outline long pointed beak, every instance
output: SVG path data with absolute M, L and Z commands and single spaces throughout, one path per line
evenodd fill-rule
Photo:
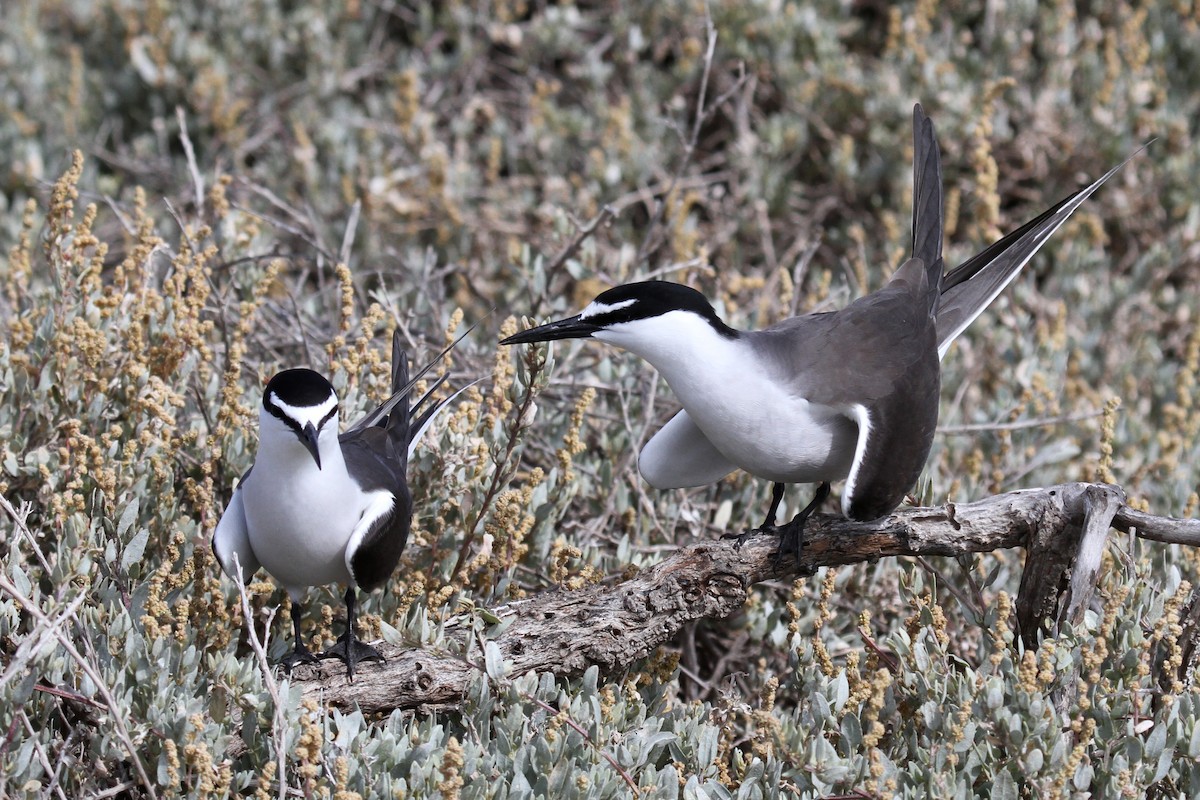
M 501 340 L 500 345 L 510 345 L 541 342 L 564 339 L 586 338 L 601 330 L 600 326 L 581 320 L 579 315 L 532 328 Z
M 321 462 L 318 441 L 319 433 L 316 427 L 310 422 L 306 424 L 300 437 L 301 442 L 309 451 L 313 457 L 319 470 L 321 469 Z

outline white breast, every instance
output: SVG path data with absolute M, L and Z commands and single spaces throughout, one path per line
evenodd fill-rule
M 322 469 L 318 469 L 312 458 L 298 442 L 268 443 L 264 436 L 254 467 L 243 488 L 243 500 L 249 541 L 262 566 L 295 597 L 307 587 L 335 583 L 348 584 L 351 580 L 345 557 L 346 548 L 363 514 L 372 502 L 372 494 L 364 493 L 348 476 L 335 433 L 332 443 L 321 442 Z

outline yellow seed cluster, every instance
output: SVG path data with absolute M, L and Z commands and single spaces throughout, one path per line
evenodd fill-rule
M 821 590 L 817 605 L 817 615 L 814 623 L 813 646 L 819 667 L 826 676 L 832 678 L 838 674 L 830 655 L 821 638 L 821 633 L 825 625 L 834 616 L 829 604 L 834 591 L 837 572 L 835 568 L 828 568 L 821 585 Z
M 973 707 L 968 704 L 961 707 L 954 715 L 948 726 L 946 742 L 947 747 L 952 750 L 958 743 L 962 741 L 966 731 L 966 727 L 973 715 Z M 956 764 L 958 760 L 957 753 L 951 752 L 946 756 L 950 764 Z
M 411 67 L 400 71 L 394 78 L 395 88 L 392 110 L 401 126 L 407 128 L 412 125 L 417 116 L 420 109 L 420 95 L 419 76 L 417 70 Z
M 347 343 L 346 338 L 353 326 L 355 307 L 355 290 L 352 273 L 346 264 L 339 262 L 334 266 L 334 273 L 337 278 L 340 296 L 340 303 L 337 329 L 327 348 L 330 373 L 344 372 L 353 377 L 357 375 L 356 365 L 343 353 Z
M 798 606 L 804 598 L 807 582 L 806 578 L 798 578 L 793 581 L 788 602 L 785 607 L 788 624 L 788 649 L 794 649 L 799 632 L 799 622 L 802 616 Z
M 931 593 L 927 593 L 923 596 L 913 596 L 912 601 L 914 612 L 906 619 L 906 628 L 911 638 L 915 638 L 923 628 L 922 617 L 926 612 L 931 616 L 931 632 L 940 647 L 945 648 L 949 643 L 949 635 L 947 631 L 947 619 L 943 610 Z M 868 623 L 864 622 L 860 627 L 866 628 Z M 865 613 L 868 620 L 870 615 Z
M 275 796 L 272 792 L 272 785 L 275 780 L 277 765 L 275 760 L 268 760 L 262 766 L 262 770 L 258 780 L 255 795 L 255 800 L 272 800 Z
M 579 559 L 583 553 L 576 547 L 566 542 L 562 537 L 558 537 L 551 546 L 550 555 L 550 566 L 549 575 L 551 580 L 557 584 L 564 584 L 570 573 L 566 563 L 573 559 Z
M 226 760 L 217 765 L 207 743 L 198 740 L 197 732 L 204 729 L 205 721 L 200 714 L 192 714 L 188 720 L 189 729 L 185 735 L 183 751 L 187 772 L 195 787 L 195 796 L 202 798 L 220 798 L 228 795 L 232 778 L 231 764 Z
M 1128 595 L 1128 586 L 1117 586 L 1107 600 L 1100 626 L 1094 638 L 1081 648 L 1081 666 L 1079 672 L 1079 708 L 1082 713 L 1086 713 L 1092 706 L 1091 692 L 1108 694 L 1112 689 L 1107 678 L 1102 678 L 1102 667 L 1110 654 L 1108 644 L 1113 638 L 1113 633 L 1122 604 Z
M 297 772 L 306 784 L 313 782 L 321 773 L 323 738 L 320 709 L 316 701 L 311 698 L 305 698 L 301 703 L 301 712 L 299 716 L 300 730 L 292 755 L 298 760 Z
M 178 785 L 180 780 L 180 771 L 181 763 L 179 758 L 177 744 L 171 739 L 164 740 L 164 751 L 166 758 L 166 763 L 167 785 L 174 787 Z
M 859 293 L 864 294 L 870 291 L 870 287 L 866 249 L 866 231 L 862 224 L 857 222 L 850 225 L 847 232 L 852 245 L 847 254 L 851 270 L 858 288 Z
M 464 751 L 456 736 L 451 736 L 447 742 L 445 750 L 439 770 L 442 778 L 437 785 L 437 789 L 440 793 L 443 800 L 457 800 L 464 785 L 464 780 L 461 773 L 464 765 Z M 551 719 L 557 719 L 557 715 Z M 549 730 L 546 734 L 549 738 Z
M 778 717 L 773 713 L 779 684 L 778 677 L 770 676 L 760 691 L 758 706 L 752 711 L 750 721 L 752 728 L 751 753 L 765 760 L 774 756 L 775 744 L 782 737 L 782 726 Z
M 910 24 L 905 27 L 905 49 L 912 54 L 914 60 L 918 65 L 923 63 L 929 58 L 926 45 L 930 39 L 933 23 L 937 16 L 937 0 L 918 0 L 913 10 Z
M 1072 796 L 1064 790 L 1072 785 L 1072 780 L 1079 767 L 1088 756 L 1087 754 L 1092 745 L 1092 739 L 1095 733 L 1096 723 L 1091 717 L 1082 720 L 1076 719 L 1071 723 L 1071 732 L 1075 738 L 1076 742 L 1048 796 L 1057 800 Z
M 955 235 L 959 223 L 962 203 L 962 192 L 960 187 L 956 186 L 946 188 L 944 203 L 944 236 L 948 239 Z
M 1116 412 L 1120 408 L 1121 402 L 1119 397 L 1113 396 L 1106 403 L 1104 409 L 1100 446 L 1100 460 L 1096 472 L 1096 480 L 1107 483 L 1115 483 L 1115 477 L 1112 471 L 1114 448 L 1113 444 L 1116 433 Z
M 560 479 L 563 484 L 569 484 L 574 482 L 576 477 L 572 468 L 572 457 L 585 451 L 586 446 L 580 434 L 586 412 L 595 400 L 596 394 L 594 388 L 588 387 L 580 394 L 574 406 L 571 417 L 570 425 L 564 439 L 563 445 L 556 453 L 560 470 L 562 474 Z
M 338 756 L 334 761 L 334 766 L 333 770 L 335 785 L 333 800 L 362 800 L 361 794 L 348 789 L 349 779 L 349 762 L 345 756 Z
M 533 527 L 535 520 L 532 510 L 532 494 L 545 478 L 540 468 L 535 468 L 518 489 L 501 491 L 495 502 L 492 517 L 485 525 L 484 529 L 491 542 L 490 553 L 480 553 L 467 570 L 471 580 L 478 586 L 489 585 L 512 570 L 525 556 L 528 551 L 526 540 Z
M 1182 613 L 1191 598 L 1192 584 L 1183 580 L 1177 589 L 1165 603 L 1162 616 L 1156 622 L 1150 635 L 1145 640 L 1139 660 L 1138 673 L 1140 677 L 1147 678 L 1151 676 L 1156 650 L 1161 660 L 1156 668 L 1159 683 L 1166 688 L 1159 700 L 1164 705 L 1172 705 L 1185 688 L 1182 680 L 1184 669 Z
M 979 239 L 990 242 L 1000 238 L 999 222 L 1000 218 L 999 170 L 992 152 L 990 139 L 993 132 L 992 118 L 995 112 L 995 100 L 1003 91 L 1015 85 L 1015 81 L 1009 77 L 988 84 L 985 90 L 981 109 L 973 135 L 975 143 L 970 155 L 971 165 L 977 177 L 977 190 L 975 194 L 975 202 L 979 210 L 974 222 L 975 234 Z
M 675 263 L 687 262 L 697 257 L 703 265 L 707 262 L 706 249 L 699 236 L 697 228 L 692 217 L 692 211 L 701 201 L 700 193 L 693 190 L 682 191 L 675 189 L 666 197 L 666 220 L 670 235 L 671 256 Z
M 516 368 L 513 362 L 514 348 L 498 347 L 495 352 L 492 373 L 492 388 L 489 396 L 491 412 L 484 416 L 484 426 L 493 427 L 499 419 L 507 415 L 512 409 L 513 405 L 509 395 L 516 377 Z M 503 321 L 500 330 L 500 337 L 508 337 L 516 334 L 519 330 L 517 318 L 510 316 Z
M 997 597 L 997 617 L 995 625 L 990 632 L 992 651 L 989 660 L 993 668 L 998 668 L 1008 655 L 1009 649 L 1014 637 L 1010 625 L 1012 610 L 1012 603 L 1010 595 L 1005 591 L 1001 591 Z

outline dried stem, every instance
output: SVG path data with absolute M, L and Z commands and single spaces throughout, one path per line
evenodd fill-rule
M 273 702 L 272 734 L 276 753 L 279 800 L 286 800 L 287 793 L 286 774 L 286 719 L 280 697 L 279 687 L 274 678 L 273 669 L 267 656 L 266 649 L 269 638 L 260 639 L 253 624 L 254 618 L 249 596 L 243 578 L 237 552 L 233 553 L 234 567 L 232 574 L 237 587 L 249 640 L 264 680 L 264 684 Z M 265 627 L 268 637 L 275 611 L 273 608 L 268 615 Z

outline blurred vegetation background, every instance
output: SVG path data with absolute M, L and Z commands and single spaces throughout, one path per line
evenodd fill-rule
M 479 679 L 464 707 L 370 719 L 302 703 L 283 677 L 267 680 L 253 659 L 237 594 L 216 568 L 207 544 L 235 480 L 252 460 L 260 386 L 280 367 L 308 365 L 332 376 L 349 419 L 386 391 L 388 332 L 400 328 L 419 362 L 472 323 L 478 326 L 447 359 L 453 386 L 487 375 L 426 438 L 411 471 L 418 507 L 414 538 L 390 588 L 366 598 L 366 633 L 417 648 L 452 649 L 445 623 L 535 591 L 612 580 L 685 544 L 758 523 L 769 487 L 740 473 L 697 491 L 653 492 L 636 475 L 636 450 L 677 408 L 667 388 L 639 360 L 587 342 L 513 351 L 495 345 L 520 319 L 566 315 L 615 282 L 659 276 L 702 289 L 736 327 L 759 327 L 801 311 L 836 307 L 883 284 L 909 246 L 912 103 L 921 101 L 936 123 L 945 162 L 948 261 L 954 265 L 1157 138 L 1087 203 L 945 358 L 941 431 L 918 493 L 920 502 L 969 501 L 1002 490 L 1076 479 L 1111 479 L 1156 514 L 1197 515 L 1200 362 L 1200 149 L 1200 4 L 1192 0 L 1098 3 L 833 2 L 511 2 L 35 0 L 0 9 L 0 556 L 0 796 L 15 797 L 772 797 L 1188 797 L 1200 795 L 1200 699 L 1180 662 L 1180 615 L 1200 567 L 1195 551 L 1113 536 L 1096 606 L 1082 627 L 1026 652 L 1012 634 L 1011 611 L 1023 554 L 865 564 L 785 585 L 762 585 L 735 619 L 707 621 L 621 675 Z M 252 586 L 252 623 L 276 658 L 286 646 L 286 595 L 265 580 Z M 337 588 L 312 592 L 306 636 L 331 639 Z

